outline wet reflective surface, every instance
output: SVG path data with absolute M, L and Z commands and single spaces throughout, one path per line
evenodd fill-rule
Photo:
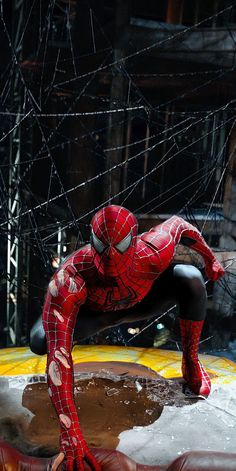
M 113 372 L 106 368 L 106 363 L 90 366 L 94 371 L 86 371 L 86 367 L 80 374 L 76 373 L 75 386 L 75 400 L 82 429 L 89 446 L 112 448 L 116 448 L 119 442 L 119 433 L 137 427 L 149 426 L 159 419 L 165 405 L 180 407 L 194 402 L 182 393 L 182 382 L 166 380 L 147 368 L 137 365 L 130 365 L 115 363 L 112 364 Z M 59 433 L 58 420 L 49 398 L 45 375 L 5 377 L 0 377 L 0 438 L 6 440 L 22 452 L 39 456 L 56 453 L 58 449 L 58 439 Z
M 151 349 L 98 346 L 77 346 L 73 352 L 75 375 L 75 397 L 82 430 L 90 446 L 116 448 L 137 461 L 149 465 L 169 462 L 188 450 L 213 450 L 225 452 L 234 452 L 236 439 L 236 365 L 228 359 L 211 356 L 202 356 L 201 360 L 209 373 L 212 381 L 212 392 L 207 400 L 199 399 L 187 390 L 183 394 L 183 383 L 181 375 L 181 352 Z M 46 357 L 37 357 L 25 348 L 3 350 L 2 361 L 0 366 L 5 375 L 0 376 L 0 439 L 4 439 L 24 453 L 39 456 L 50 456 L 57 452 L 59 432 L 57 418 L 48 395 L 46 377 L 44 373 Z M 29 374 L 37 370 L 40 374 Z M 22 373 L 14 376 L 18 370 Z

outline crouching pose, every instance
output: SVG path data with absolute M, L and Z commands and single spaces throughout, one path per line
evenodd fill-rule
M 206 277 L 214 281 L 224 275 L 224 270 L 196 228 L 181 218 L 174 216 L 147 232 L 137 236 L 138 226 L 137 221 L 133 214 L 123 207 L 112 205 L 104 208 L 94 215 L 91 224 L 91 243 L 71 254 L 64 262 L 53 276 L 49 284 L 43 311 L 43 326 L 38 323 L 32 331 L 31 340 L 31 348 L 36 353 L 47 353 L 47 366 L 49 394 L 59 417 L 61 431 L 60 436 L 60 452 L 53 466 L 54 471 L 65 458 L 66 469 L 72 471 L 75 464 L 78 471 L 84 471 L 84 460 L 88 462 L 94 471 L 100 471 L 99 465 L 89 450 L 81 432 L 73 397 L 73 365 L 71 353 L 74 338 L 79 341 L 109 327 L 136 320 L 151 318 L 176 302 L 179 307 L 179 319 L 183 351 L 182 370 L 184 379 L 195 394 L 208 395 L 211 387 L 210 378 L 198 359 L 198 346 L 206 310 L 206 292 L 202 275 L 196 267 L 190 265 L 172 264 L 177 244 L 187 245 L 204 257 Z

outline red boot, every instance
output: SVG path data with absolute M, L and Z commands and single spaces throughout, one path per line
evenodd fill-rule
M 183 352 L 182 367 L 182 371 L 183 377 L 188 384 L 191 390 L 197 395 L 201 395 L 208 396 L 210 392 L 211 388 L 211 382 L 209 376 L 201 364 L 198 359 L 198 352 L 199 342 L 204 320 L 198 321 L 187 320 L 179 318 L 180 329 L 181 333 L 182 345 Z

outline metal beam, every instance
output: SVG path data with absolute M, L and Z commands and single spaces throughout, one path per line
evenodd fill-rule
M 17 112 L 13 126 L 13 130 L 10 137 L 9 172 L 8 179 L 9 188 L 8 205 L 8 233 L 7 256 L 7 323 L 6 327 L 7 337 L 7 346 L 19 345 L 22 331 L 21 312 L 21 303 L 19 302 L 20 288 L 21 252 L 20 240 L 19 236 L 20 232 L 20 197 L 19 190 L 20 172 L 21 150 L 21 128 L 20 124 L 22 109 L 22 98 L 20 90 L 22 89 L 20 71 L 16 63 L 12 75 L 12 103 L 13 109 Z M 16 56 L 19 61 L 22 59 L 22 43 L 21 35 L 23 27 L 23 18 L 24 0 L 18 0 L 12 2 L 12 16 L 13 20 L 12 35 L 12 43 Z
M 135 44 L 135 50 L 147 48 L 147 56 L 159 59 L 162 57 L 182 61 L 191 61 L 221 67 L 232 67 L 234 64 L 234 60 L 236 36 L 236 27 L 224 28 L 201 28 L 191 29 L 186 33 L 186 26 L 171 24 L 165 24 L 164 27 L 159 23 L 155 21 L 131 18 L 130 25 L 126 29 L 122 37 L 122 41 L 126 48 L 127 55 L 134 52 L 130 45 Z

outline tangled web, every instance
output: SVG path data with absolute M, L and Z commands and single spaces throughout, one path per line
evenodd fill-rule
M 235 154 L 234 136 L 236 119 L 234 85 L 236 37 L 233 26 L 236 22 L 235 2 L 223 1 L 219 10 L 204 10 L 204 2 L 200 2 L 200 11 L 183 9 L 182 23 L 168 18 L 167 2 L 159 2 L 153 12 L 151 0 L 145 6 L 140 2 L 113 2 L 106 0 L 100 2 L 68 0 L 41 0 L 8 2 L 0 0 L 0 34 L 3 53 L 0 74 L 1 107 L 0 111 L 1 147 L 0 173 L 1 289 L 0 295 L 6 314 L 3 320 L 3 328 L 7 323 L 7 310 L 11 301 L 20 309 L 19 317 L 21 325 L 19 343 L 26 341 L 30 326 L 40 313 L 46 285 L 51 274 L 65 256 L 89 240 L 89 224 L 92 214 L 106 204 L 113 203 L 125 205 L 139 217 L 141 228 L 146 229 L 155 221 L 159 221 L 173 214 L 179 214 L 198 226 L 211 246 L 223 253 L 227 276 L 217 285 L 222 306 L 226 300 L 234 298 L 233 247 L 222 244 L 221 237 L 225 220 L 229 215 L 223 211 L 226 186 Z M 149 330 L 150 323 L 143 323 L 141 331 Z M 125 344 L 141 334 L 127 338 L 123 339 Z

